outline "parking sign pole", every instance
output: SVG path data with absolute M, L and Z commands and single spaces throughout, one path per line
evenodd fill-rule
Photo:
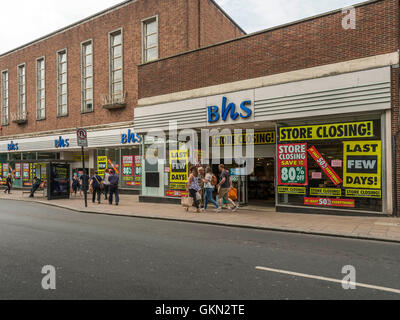
M 85 159 L 84 154 L 84 148 L 83 146 L 81 147 L 82 153 L 82 163 L 84 175 L 83 183 L 84 193 L 84 197 L 85 205 L 86 209 L 88 207 L 87 196 L 87 182 L 89 177 L 88 176 L 86 177 Z

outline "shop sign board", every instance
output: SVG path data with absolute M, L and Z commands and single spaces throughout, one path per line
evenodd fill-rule
M 353 141 L 344 143 L 344 187 L 348 188 L 363 189 L 381 189 L 381 183 L 382 167 L 381 165 L 382 145 L 381 141 Z
M 279 128 L 279 140 L 282 142 L 296 141 L 317 140 L 343 139 L 366 138 L 374 137 L 374 128 L 373 121 L 367 121 L 363 122 L 359 122 L 317 125 L 291 127 L 283 127 Z
M 367 189 L 345 189 L 346 197 L 365 198 L 375 198 L 380 199 L 382 198 L 382 194 L 381 190 Z
M 100 176 L 104 178 L 105 174 L 105 171 L 107 168 L 108 159 L 107 156 L 98 156 L 97 161 L 97 165 L 99 177 Z
M 335 197 L 339 197 L 342 195 L 342 191 L 341 189 L 329 188 L 310 188 L 310 195 L 313 196 L 326 196 Z
M 339 176 L 332 168 L 328 163 L 317 150 L 313 145 L 308 151 L 308 152 L 311 156 L 318 164 L 325 173 L 335 185 L 336 186 L 337 186 L 343 182 L 341 178 Z
M 65 139 L 61 136 L 56 140 L 54 141 L 54 145 L 56 149 L 69 148 L 70 146 L 70 139 Z
M 208 112 L 208 123 L 215 123 L 221 120 L 225 123 L 229 118 L 233 120 L 242 119 L 248 119 L 252 116 L 253 112 L 251 108 L 253 102 L 249 100 L 242 101 L 238 110 L 236 104 L 232 102 L 228 104 L 228 99 L 223 96 L 222 101 L 221 109 L 219 106 L 210 106 L 207 108 Z
M 313 206 L 334 207 L 355 208 L 355 200 L 353 199 L 340 199 L 320 198 L 310 198 L 306 197 L 304 200 L 304 204 L 307 205 Z
M 302 195 L 306 195 L 306 187 L 298 187 L 282 186 L 278 186 L 278 193 L 281 194 L 287 194 Z
M 171 150 L 170 153 L 170 183 L 187 184 L 189 177 L 189 150 Z
M 270 145 L 276 143 L 276 131 L 264 131 L 266 132 L 245 133 L 241 134 L 225 135 L 217 135 L 212 137 L 212 143 L 211 143 L 213 147 L 226 146 L 230 146 L 253 145 Z
M 307 144 L 290 144 L 278 145 L 278 175 L 279 185 L 299 185 L 304 186 L 308 185 L 307 162 Z

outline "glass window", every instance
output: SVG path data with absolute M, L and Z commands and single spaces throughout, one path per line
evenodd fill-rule
M 36 72 L 37 78 L 37 89 L 36 93 L 37 105 L 37 120 L 41 120 L 45 119 L 45 62 L 44 58 L 42 58 L 37 60 L 37 68 Z
M 93 46 L 92 41 L 88 41 L 82 45 L 82 112 L 93 112 Z
M 111 99 L 112 103 L 123 102 L 124 95 L 123 88 L 123 79 L 122 75 L 123 71 L 123 52 L 122 35 L 122 31 L 120 30 L 115 32 L 110 35 L 110 46 L 111 44 L 110 53 L 110 68 L 111 72 L 110 79 L 110 83 Z
M 17 118 L 20 119 L 25 119 L 26 117 L 26 97 L 25 93 L 26 93 L 25 69 L 25 65 L 22 65 L 18 66 L 18 101 Z
M 2 99 L 1 101 L 2 121 L 2 125 L 8 125 L 9 123 L 9 76 L 8 71 L 4 71 L 2 72 L 1 85 L 1 95 Z
M 57 116 L 65 116 L 68 114 L 67 95 L 68 87 L 67 89 L 68 84 L 67 77 L 68 79 L 67 64 L 67 50 L 58 52 L 57 56 L 58 74 L 58 101 Z
M 383 212 L 383 194 L 382 190 L 384 166 L 382 159 L 382 146 L 381 123 L 379 119 L 370 121 L 317 123 L 305 126 L 286 126 L 279 127 L 279 138 L 277 159 L 278 185 L 278 204 L 287 205 L 336 209 L 379 212 Z
M 144 62 L 147 62 L 158 59 L 158 23 L 157 18 L 152 18 L 143 22 L 143 58 Z

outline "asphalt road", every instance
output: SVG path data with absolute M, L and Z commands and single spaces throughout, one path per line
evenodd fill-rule
M 249 299 L 400 299 L 400 294 L 373 289 L 359 287 L 355 290 L 344 290 L 339 283 L 255 269 L 257 266 L 343 280 L 342 267 L 346 265 L 355 266 L 357 283 L 400 289 L 400 244 L 314 236 L 184 223 L 77 213 L 38 204 L 1 200 L 0 205 L 0 299 L 174 299 L 222 299 L 226 300 Z M 55 266 L 57 278 L 56 290 L 43 290 L 41 283 L 44 276 L 41 272 L 44 265 Z

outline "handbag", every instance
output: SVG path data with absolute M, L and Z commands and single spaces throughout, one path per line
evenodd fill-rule
M 199 191 L 198 193 L 197 191 L 196 195 L 196 199 L 197 201 L 201 201 L 202 200 L 202 196 Z
M 193 200 L 192 198 L 188 196 L 185 196 L 181 198 L 181 203 L 182 207 L 187 208 L 191 207 L 193 204 Z
M 100 191 L 102 192 L 104 188 L 104 185 L 102 183 L 101 184 L 97 178 L 97 176 L 94 176 L 94 177 L 96 180 L 99 186 Z
M 236 201 L 238 198 L 238 193 L 236 188 L 231 188 L 228 195 L 231 200 Z

